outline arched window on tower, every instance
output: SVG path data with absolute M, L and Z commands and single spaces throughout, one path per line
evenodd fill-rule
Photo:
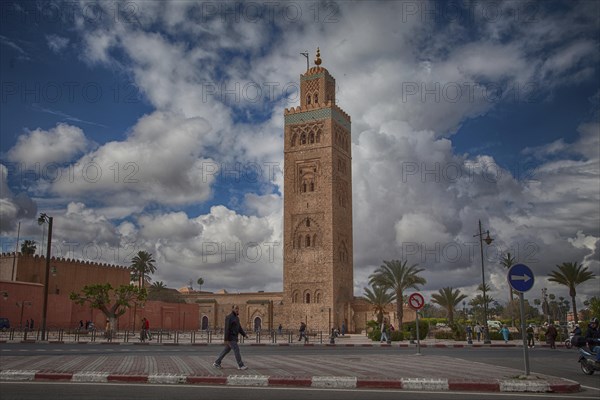
M 310 227 L 310 220 L 308 217 L 306 220 L 306 227 Z
M 310 302 L 310 293 L 306 293 L 305 298 L 305 303 L 309 304 Z
M 306 105 L 311 104 L 311 98 L 310 94 L 307 95 L 307 98 L 306 102 L 308 104 Z
M 312 180 L 311 179 L 309 187 L 310 191 L 310 192 L 314 192 L 314 181 Z
M 314 132 L 311 131 L 309 137 L 309 142 L 310 144 L 314 144 L 315 142 L 315 136 Z
M 292 297 L 292 302 L 294 303 L 298 303 L 298 293 L 296 292 L 295 291 Z
M 304 133 L 302 133 L 300 139 L 300 144 L 302 145 L 306 144 L 307 140 L 306 134 Z
M 316 92 L 314 95 L 314 103 L 317 104 L 318 102 L 318 95 Z
M 318 128 L 316 135 L 316 143 L 320 143 L 321 134 L 321 130 L 319 129 Z
M 311 245 L 311 240 L 310 235 L 306 235 L 305 240 L 305 247 L 310 247 Z
M 294 133 L 292 136 L 291 142 L 291 146 L 294 147 L 296 144 L 297 138 L 297 134 Z
M 315 302 L 317 303 L 321 303 L 321 293 L 319 292 L 318 291 L 315 295 Z

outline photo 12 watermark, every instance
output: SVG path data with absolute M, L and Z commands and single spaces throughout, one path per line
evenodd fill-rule
M 248 242 L 244 243 L 240 242 L 203 242 L 201 247 L 202 249 L 202 255 L 201 259 L 203 264 L 214 263 L 222 263 L 231 262 L 238 263 L 242 262 L 249 263 L 275 263 L 277 250 L 282 246 L 281 242 Z
M 82 182 L 93 184 L 97 183 L 104 177 L 109 179 L 114 183 L 119 184 L 136 184 L 140 182 L 139 178 L 140 168 L 138 163 L 132 161 L 123 163 L 115 162 L 111 164 L 103 165 L 93 161 L 82 163 L 36 163 L 30 164 L 23 162 L 1 162 L 7 167 L 8 177 L 13 183 L 17 182 L 22 186 L 27 186 L 42 181 L 50 183 L 69 182 L 69 183 Z
M 467 266 L 475 262 L 480 261 L 480 241 L 466 242 L 450 241 L 448 242 L 436 242 L 432 243 L 416 242 L 401 242 L 401 258 L 415 260 L 421 264 L 443 263 L 460 264 Z M 540 251 L 540 246 L 535 242 L 530 241 L 519 243 L 513 243 L 506 247 L 500 246 L 494 243 L 484 246 L 483 250 L 484 254 L 484 258 L 487 262 L 500 264 L 505 254 L 509 253 L 521 262 L 532 264 L 539 262 L 538 256 Z

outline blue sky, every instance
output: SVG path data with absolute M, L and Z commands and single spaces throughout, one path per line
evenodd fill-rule
M 352 116 L 355 295 L 361 295 L 369 274 L 386 259 L 406 259 L 425 268 L 425 295 L 449 285 L 474 296 L 481 277 L 476 234 L 478 219 L 496 240 L 486 251 L 487 278 L 498 301 L 507 298 L 506 275 L 498 260 L 508 250 L 533 268 L 538 278 L 530 296 L 538 298 L 544 286 L 560 296 L 566 291 L 544 280 L 557 263 L 579 261 L 599 275 L 600 206 L 598 2 L 569 2 L 288 2 L 223 3 L 219 2 L 31 2 L 2 2 L 0 30 L 2 207 L 0 214 L 3 252 L 14 249 L 19 221 L 21 238 L 41 242 L 43 232 L 35 220 L 40 211 L 55 216 L 54 254 L 127 265 L 134 251 L 148 250 L 157 258 L 158 271 L 154 278 L 176 288 L 203 276 L 206 290 L 282 290 L 283 110 L 298 105 L 297 87 L 307 63 L 299 52 L 309 51 L 312 65 L 316 48 L 320 47 L 324 65 L 336 79 L 338 105 Z M 583 298 L 599 293 L 597 281 L 578 288 Z

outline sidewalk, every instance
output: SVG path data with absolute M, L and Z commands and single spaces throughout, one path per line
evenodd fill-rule
M 54 380 L 78 382 L 123 382 L 173 384 L 200 384 L 246 386 L 276 386 L 330 388 L 388 388 L 414 390 L 520 392 L 575 392 L 580 390 L 580 383 L 555 377 L 540 375 L 522 376 L 524 371 L 473 362 L 451 357 L 426 354 L 417 355 L 416 345 L 405 343 L 388 345 L 370 341 L 362 335 L 349 335 L 336 339 L 336 344 L 307 344 L 299 343 L 257 344 L 247 343 L 241 345 L 243 358 L 250 369 L 243 371 L 238 370 L 232 354 L 223 361 L 223 370 L 215 369 L 212 364 L 222 345 L 217 344 L 178 345 L 182 354 L 170 355 L 145 355 L 143 350 L 135 353 L 83 354 L 52 356 L 41 354 L 27 357 L 2 354 L 0 361 L 0 381 L 43 381 Z M 380 346 L 389 348 L 390 354 L 378 354 L 376 358 L 371 355 L 318 354 L 302 355 L 270 355 L 266 356 L 246 355 L 243 348 L 247 346 L 292 346 L 296 347 L 363 346 Z M 421 343 L 421 347 L 465 347 L 470 345 L 439 341 L 426 340 Z M 214 354 L 194 353 L 196 346 L 214 346 Z M 145 343 L 121 343 L 119 347 L 133 346 L 142 347 L 158 345 Z M 474 344 L 473 347 L 495 346 L 517 346 L 516 342 L 507 344 L 503 342 L 490 345 Z M 48 345 L 48 351 L 52 351 L 52 341 Z M 87 345 L 102 347 L 100 343 Z M 8 345 L 2 345 L 0 349 L 5 350 Z

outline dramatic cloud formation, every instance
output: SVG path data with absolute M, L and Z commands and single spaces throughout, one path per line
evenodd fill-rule
M 535 130 L 536 120 L 521 117 L 521 111 L 568 104 L 582 92 L 566 92 L 573 97 L 557 98 L 556 92 L 589 88 L 598 98 L 598 3 L 582 2 L 559 6 L 534 2 L 480 2 L 448 8 L 443 3 L 409 2 L 252 3 L 136 2 L 116 16 L 110 3 L 99 3 L 97 12 L 109 17 L 93 19 L 82 12 L 74 12 L 73 31 L 40 32 L 42 44 L 81 69 L 111 71 L 117 79 L 133 83 L 150 109 L 135 115 L 135 123 L 100 140 L 75 122 L 41 125 L 32 131 L 10 132 L 18 138 L 8 145 L 3 142 L 2 221 L 2 234 L 13 238 L 18 219 L 35 217 L 35 204 L 12 195 L 16 191 L 35 198 L 39 209 L 55 214 L 57 249 L 63 255 L 126 264 L 139 249 L 153 253 L 159 269 L 153 278 L 176 288 L 203 276 L 203 290 L 227 289 L 231 291 L 282 290 L 283 109 L 299 105 L 299 76 L 306 66 L 300 52 L 320 48 L 325 67 L 336 77 L 337 102 L 352 118 L 355 295 L 361 295 L 373 270 L 385 260 L 406 259 L 425 268 L 426 295 L 448 284 L 473 296 L 482 276 L 477 221 L 496 239 L 485 251 L 485 261 L 493 298 L 504 301 L 507 296 L 506 273 L 499 261 L 507 251 L 532 267 L 538 277 L 532 296 L 537 297 L 542 286 L 564 296 L 567 291 L 544 280 L 557 263 L 579 261 L 600 276 L 599 248 L 600 232 L 600 126 L 595 117 L 573 120 L 566 109 L 563 124 L 544 134 Z M 20 163 L 57 166 L 17 189 L 10 175 Z M 598 293 L 597 281 L 578 288 L 582 299 Z M 494 136 L 488 132 L 510 121 L 510 130 Z M 32 221 L 24 230 L 34 239 L 41 236 Z M 0 36 L 5 45 L 15 48 L 13 37 Z M 33 128 L 23 119 L 19 126 Z

